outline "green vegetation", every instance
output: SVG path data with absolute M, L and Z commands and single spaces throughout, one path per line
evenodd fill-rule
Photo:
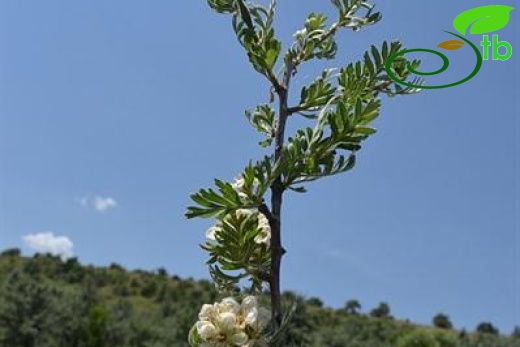
M 444 315 L 446 314 L 438 313 L 432 320 L 432 324 L 436 327 L 446 329 L 452 329 L 453 327 L 452 323 L 449 317 L 450 316 Z
M 202 304 L 218 300 L 210 282 L 205 280 L 182 279 L 169 275 L 163 267 L 152 273 L 140 270 L 128 271 L 116 263 L 104 268 L 81 265 L 75 257 L 65 261 L 56 256 L 38 254 L 31 258 L 21 256 L 19 250 L 11 249 L 0 253 L 0 347 L 187 347 L 186 335 Z M 411 324 L 391 318 L 389 304 L 382 303 L 368 314 L 362 313 L 360 303 L 356 300 L 348 300 L 344 308 L 334 309 L 325 307 L 319 298 L 305 298 L 293 292 L 283 292 L 284 303 L 298 303 L 284 346 L 335 347 L 520 347 L 519 333 L 508 336 L 499 335 L 491 323 L 479 324 L 479 332 L 468 333 Z

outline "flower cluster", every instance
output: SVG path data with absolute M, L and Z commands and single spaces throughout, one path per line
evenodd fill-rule
M 239 209 L 235 211 L 236 218 L 249 218 L 253 217 L 257 219 L 258 234 L 254 237 L 254 241 L 258 244 L 265 244 L 268 246 L 270 245 L 271 233 L 271 229 L 268 218 L 265 215 L 254 208 L 249 209 Z M 206 233 L 206 237 L 208 241 L 213 242 L 217 242 L 216 235 L 222 230 L 225 220 L 230 217 L 228 214 L 223 220 L 217 220 L 216 224 L 208 229 L 207 229 Z
M 234 182 L 232 185 L 233 189 L 237 192 L 239 196 L 242 201 L 247 201 L 248 197 L 248 195 L 244 192 L 245 180 L 242 175 L 238 175 L 240 176 L 235 177 Z
M 259 180 L 256 178 L 253 179 L 252 185 L 248 187 L 246 183 L 246 180 L 242 174 L 240 174 L 234 178 L 234 182 L 231 185 L 240 198 L 241 201 L 245 203 L 249 202 L 251 198 L 250 194 L 253 195 L 257 194 L 260 184 Z
M 259 233 L 255 236 L 254 241 L 259 244 L 265 243 L 268 247 L 270 245 L 271 233 L 271 228 L 269 222 L 269 221 L 265 215 L 259 212 L 257 217 Z
M 241 305 L 234 299 L 230 297 L 223 299 L 220 303 L 216 303 L 212 305 L 207 304 L 203 305 L 199 313 L 199 321 L 197 321 L 192 330 L 197 334 L 200 342 L 199 347 L 261 347 L 266 346 L 266 341 L 261 335 L 262 330 L 266 327 L 270 319 L 270 314 L 269 310 L 263 307 L 259 307 L 256 297 L 252 296 L 248 296 L 243 299 Z

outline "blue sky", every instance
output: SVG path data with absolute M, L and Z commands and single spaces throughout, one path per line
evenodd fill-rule
M 26 254 L 51 231 L 53 246 L 67 248 L 67 239 L 73 243 L 73 252 L 82 262 L 105 265 L 116 262 L 128 268 L 155 269 L 162 266 L 183 277 L 208 278 L 204 254 L 198 247 L 212 221 L 188 221 L 183 216 L 191 192 L 210 185 L 213 178 L 232 179 L 250 158 L 257 158 L 265 153 L 255 145 L 259 139 L 242 114 L 244 110 L 267 100 L 267 83 L 251 69 L 231 30 L 229 18 L 211 12 L 204 1 L 139 0 L 84 1 L 48 0 L 1 0 L 0 4 L 0 248 L 21 247 Z M 437 312 L 449 313 L 456 327 L 472 329 L 483 320 L 491 321 L 507 334 L 520 322 L 520 264 L 518 159 L 519 155 L 518 96 L 519 65 L 517 56 L 519 19 L 516 9 L 508 26 L 497 33 L 513 45 L 513 57 L 507 61 L 486 61 L 476 78 L 455 88 L 422 92 L 415 96 L 384 99 L 383 115 L 375 123 L 380 132 L 371 138 L 360 153 L 355 171 L 312 184 L 307 195 L 286 195 L 283 244 L 288 251 L 283 263 L 283 288 L 322 298 L 327 306 L 340 307 L 350 298 L 358 298 L 366 312 L 381 301 L 388 301 L 395 316 L 427 324 Z M 479 0 L 421 2 L 406 0 L 375 1 L 384 16 L 382 23 L 357 33 L 345 32 L 338 36 L 339 49 L 338 60 L 302 67 L 294 81 L 294 96 L 325 67 L 340 66 L 360 57 L 369 44 L 400 38 L 408 48 L 432 48 L 450 37 L 441 30 L 452 30 L 451 21 L 461 11 L 491 3 Z M 311 10 L 332 14 L 329 1 L 298 2 L 279 0 L 278 28 L 285 45 Z M 448 73 L 428 79 L 429 83 L 453 81 L 473 68 L 469 48 L 448 53 L 453 64 Z M 436 57 L 423 56 L 425 70 L 438 68 Z

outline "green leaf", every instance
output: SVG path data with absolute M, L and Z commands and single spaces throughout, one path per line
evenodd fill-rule
M 237 0 L 237 1 L 239 8 L 240 14 L 244 22 L 245 22 L 249 29 L 254 29 L 254 27 L 249 10 L 247 6 L 245 5 L 244 0 Z
M 384 61 L 386 61 L 387 60 L 389 56 L 388 53 L 388 43 L 386 41 L 383 43 L 382 50 L 382 56 Z
M 465 11 L 458 15 L 453 21 L 453 25 L 456 30 L 463 35 L 465 35 L 468 28 L 470 28 L 470 34 L 483 34 L 499 30 L 507 25 L 510 17 L 510 13 L 514 8 L 510 6 L 500 5 L 489 5 L 475 8 Z
M 299 193 L 303 193 L 307 192 L 307 189 L 305 187 L 301 186 L 293 187 L 294 186 L 290 186 L 286 188 L 290 189 L 289 190 Z
M 219 211 L 213 210 L 203 209 L 191 206 L 187 208 L 187 213 L 186 211 L 185 216 L 189 219 L 197 217 L 204 218 L 209 218 L 214 216 Z
M 376 71 L 373 63 L 368 52 L 365 52 L 364 56 L 365 62 L 365 68 L 368 69 L 370 76 L 374 76 L 376 75 Z
M 365 107 L 361 121 L 362 124 L 366 124 L 370 122 L 375 119 L 379 115 L 379 111 L 381 106 L 381 101 L 378 99 L 369 102 Z
M 382 58 L 377 48 L 373 45 L 371 47 L 372 54 L 374 58 L 376 65 L 377 69 L 379 69 L 383 64 Z
M 369 135 L 375 134 L 377 132 L 376 129 L 370 128 L 371 127 L 361 126 L 356 126 L 355 131 L 360 134 Z
M 329 81 L 331 77 L 333 70 L 331 69 L 327 69 L 322 72 L 321 76 L 317 78 L 309 85 L 302 88 L 301 94 L 300 107 L 307 109 L 314 107 L 326 105 L 334 95 L 335 89 Z
M 274 138 L 267 138 L 262 141 L 261 141 L 258 143 L 261 147 L 266 148 L 272 145 L 273 139 Z
M 219 267 L 220 266 L 215 266 L 213 267 L 212 267 L 215 273 L 219 276 L 227 280 L 236 281 L 237 281 L 243 278 L 244 276 L 245 275 L 241 274 L 235 276 L 224 273 Z
M 272 69 L 276 62 L 278 58 L 281 48 L 281 44 L 278 40 L 274 40 L 269 42 L 269 47 L 265 55 L 265 62 L 268 68 Z
M 207 218 L 215 216 L 219 216 L 225 214 L 227 211 L 239 208 L 242 204 L 240 198 L 233 188 L 231 184 L 215 179 L 215 184 L 219 189 L 219 193 L 211 189 L 201 189 L 190 196 L 193 201 L 197 203 L 201 207 L 193 206 L 188 207 L 185 216 L 190 219 L 196 217 Z
M 233 0 L 208 0 L 208 5 L 214 10 L 219 13 L 232 13 L 235 11 L 234 2 Z
M 197 347 L 202 341 L 201 337 L 199 335 L 195 325 L 190 329 L 189 333 L 188 338 L 189 345 L 192 347 Z

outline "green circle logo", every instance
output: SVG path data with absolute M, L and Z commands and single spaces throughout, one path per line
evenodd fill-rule
M 385 69 L 389 77 L 394 81 L 398 83 L 412 88 L 427 89 L 438 89 L 452 87 L 466 82 L 475 76 L 481 69 L 483 59 L 479 49 L 470 41 L 464 37 L 453 32 L 445 31 L 446 32 L 461 39 L 471 47 L 475 53 L 476 57 L 476 65 L 470 75 L 459 81 L 449 84 L 437 86 L 433 86 L 415 85 L 415 84 L 400 80 L 392 71 L 392 64 L 395 59 L 408 53 L 417 52 L 424 52 L 436 55 L 442 59 L 443 63 L 442 67 L 436 71 L 428 72 L 424 72 L 418 71 L 412 68 L 408 62 L 407 69 L 410 73 L 425 76 L 436 75 L 445 71 L 449 66 L 449 59 L 443 53 L 430 49 L 426 49 L 422 48 L 405 50 L 391 56 L 386 62 Z M 456 44 L 458 43 L 463 43 L 459 41 L 449 41 L 438 46 L 451 50 L 457 49 L 463 46 Z

